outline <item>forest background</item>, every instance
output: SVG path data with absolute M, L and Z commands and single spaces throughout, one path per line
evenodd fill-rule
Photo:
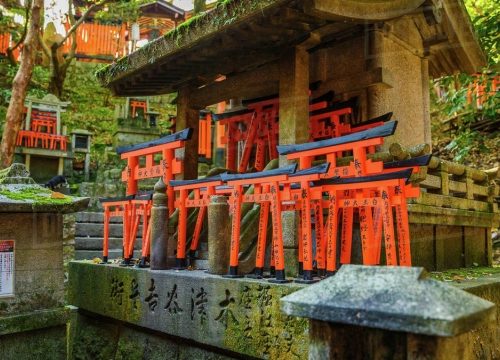
M 72 54 L 63 59 L 58 58 L 57 48 L 53 52 L 54 37 L 66 34 L 56 34 L 54 28 L 45 23 L 40 28 L 45 29 L 41 37 L 41 45 L 37 52 L 36 62 L 28 88 L 28 96 L 41 97 L 49 93 L 55 94 L 62 100 L 72 102 L 63 116 L 63 123 L 69 132 L 74 129 L 86 129 L 92 133 L 92 161 L 91 168 L 95 170 L 103 159 L 106 148 L 112 146 L 112 136 L 117 127 L 114 117 L 115 105 L 124 103 L 124 98 L 114 98 L 109 91 L 98 84 L 94 74 L 103 64 L 77 62 Z M 431 110 L 433 133 L 433 153 L 438 156 L 483 169 L 487 169 L 497 166 L 499 161 L 500 136 L 499 110 L 498 106 L 499 92 L 492 96 L 487 97 L 479 108 L 474 99 L 470 99 L 469 88 L 477 78 L 470 74 L 458 73 L 428 82 L 431 89 Z M 482 71 L 483 77 L 491 78 L 499 73 L 500 9 L 498 0 L 465 0 L 466 6 L 488 60 L 488 66 Z M 0 0 L 0 33 L 10 32 L 16 42 L 21 43 L 25 38 L 31 0 L 26 0 L 23 5 L 16 0 Z M 96 8 L 98 18 L 102 21 L 111 23 L 118 20 L 133 21 L 138 15 L 138 6 L 148 0 L 113 1 L 103 0 L 100 7 Z M 0 60 L 0 129 L 3 129 L 7 108 L 12 92 L 13 79 L 20 65 L 11 57 Z M 164 132 L 170 127 L 169 115 L 175 114 L 175 107 L 172 103 L 174 95 L 151 98 L 152 109 L 160 112 L 159 128 Z M 71 10 L 68 17 L 73 25 L 78 21 L 70 14 L 76 10 L 83 14 L 97 2 L 68 0 L 68 6 Z M 206 0 L 194 0 L 194 13 L 200 13 L 205 10 Z M 491 82 L 488 82 L 485 91 L 490 92 Z M 110 4 L 107 8 L 104 3 Z

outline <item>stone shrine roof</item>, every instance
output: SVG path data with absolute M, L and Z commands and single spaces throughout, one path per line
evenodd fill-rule
M 419 55 L 429 57 L 429 68 L 431 77 L 437 77 L 457 71 L 475 72 L 485 64 L 485 58 L 476 37 L 466 10 L 461 0 L 444 0 L 432 6 L 423 5 L 425 0 L 385 0 L 379 1 L 337 0 L 226 0 L 210 11 L 194 17 L 163 36 L 149 43 L 135 52 L 100 70 L 96 74 L 101 83 L 111 89 L 115 95 L 124 96 L 140 95 L 145 96 L 174 92 L 184 85 L 205 86 L 212 83 L 218 78 L 248 71 L 277 60 L 289 48 L 300 45 L 308 47 L 309 53 L 322 46 L 360 34 L 367 24 L 378 24 L 404 16 L 412 16 L 423 40 L 423 49 Z

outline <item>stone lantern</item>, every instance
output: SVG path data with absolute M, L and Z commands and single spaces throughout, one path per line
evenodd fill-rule
M 53 192 L 36 184 L 23 164 L 14 164 L 9 168 L 0 171 L 0 344 L 0 359 L 17 358 L 35 358 L 36 351 L 42 351 L 39 358 L 64 359 L 66 350 L 66 325 L 71 311 L 63 306 L 64 302 L 63 234 L 63 214 L 79 211 L 87 207 L 89 198 L 76 198 Z M 44 344 L 43 348 L 36 350 L 32 344 Z

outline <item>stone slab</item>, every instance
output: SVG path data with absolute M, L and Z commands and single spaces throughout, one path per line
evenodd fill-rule
M 463 267 L 465 264 L 464 252 L 463 231 L 462 227 L 460 226 L 437 225 L 435 231 L 435 244 L 436 248 L 435 252 L 436 260 L 436 270 L 440 271 L 441 270 L 459 268 Z
M 40 329 L 66 324 L 68 321 L 74 308 L 70 307 L 63 307 L 65 308 L 60 308 L 48 310 L 44 310 L 8 316 L 0 316 L 0 336 Z
M 102 250 L 103 244 L 103 238 L 89 237 L 75 237 L 75 250 Z M 109 249 L 121 249 L 123 245 L 123 238 L 109 238 Z M 140 250 L 142 245 L 142 240 L 139 238 L 137 238 L 133 248 Z
M 411 248 L 412 264 L 423 267 L 430 271 L 436 270 L 435 263 L 435 255 L 434 232 L 434 225 L 424 224 L 411 224 L 410 229 Z
M 102 237 L 104 232 L 104 224 L 94 223 L 77 223 L 75 229 L 75 236 L 82 237 Z M 112 237 L 118 238 L 123 236 L 123 226 L 120 224 L 109 224 L 109 236 Z M 142 235 L 141 227 L 139 227 L 138 236 Z
M 273 284 L 263 281 L 248 279 L 229 279 L 199 271 L 177 271 L 169 270 L 153 271 L 145 269 L 122 268 L 114 265 L 98 265 L 80 262 L 71 262 L 69 266 L 69 302 L 81 309 L 191 341 L 247 356 L 276 359 L 307 358 L 307 321 L 284 315 L 279 308 L 279 299 L 284 296 L 303 287 L 296 284 Z
M 75 251 L 75 260 L 91 260 L 95 258 L 101 258 L 102 260 L 102 250 L 79 250 Z M 122 250 L 120 249 L 109 249 L 108 254 L 108 259 L 115 259 L 122 258 Z M 141 252 L 135 249 L 133 257 L 137 259 L 141 257 Z
M 76 220 L 77 222 L 86 223 L 103 223 L 104 221 L 104 214 L 101 212 L 79 212 L 75 214 Z M 112 217 L 110 220 L 111 223 L 123 223 L 122 218 L 116 217 Z
M 488 229 L 483 228 L 471 227 L 466 226 L 464 229 L 464 243 L 465 265 L 467 267 L 482 265 L 481 266 L 487 265 L 487 250 L 486 252 L 487 241 L 486 237 L 490 236 Z
M 337 274 L 321 282 L 282 298 L 282 309 L 286 314 L 314 319 L 326 322 L 338 323 L 425 335 L 454 336 L 471 330 L 495 319 L 495 304 L 460 290 L 450 285 L 426 278 L 424 268 L 386 267 L 344 265 Z

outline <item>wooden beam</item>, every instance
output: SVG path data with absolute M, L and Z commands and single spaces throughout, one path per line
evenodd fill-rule
M 192 92 L 193 102 L 196 107 L 203 108 L 210 105 L 233 98 L 253 98 L 267 95 L 278 92 L 279 70 L 279 63 L 270 63 L 254 70 L 232 76 L 228 76 L 225 81 L 215 82 Z
M 193 128 L 193 133 L 191 139 L 185 143 L 183 165 L 184 163 L 183 179 L 186 180 L 197 179 L 198 175 L 198 146 L 199 136 L 198 132 L 199 126 L 199 110 L 192 105 L 193 96 L 191 87 L 184 87 L 179 90 L 177 101 L 177 108 L 176 131 L 182 130 L 186 128 Z

